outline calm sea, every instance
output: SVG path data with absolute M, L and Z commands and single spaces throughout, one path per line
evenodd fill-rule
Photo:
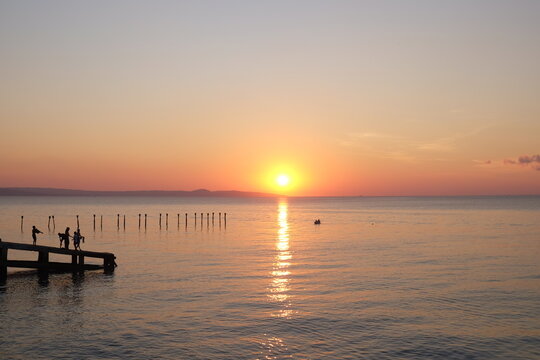
M 35 225 L 46 234 L 39 235 L 38 244 L 58 246 L 57 233 L 75 225 L 79 214 L 81 232 L 87 237 L 82 249 L 114 252 L 119 266 L 112 276 L 96 271 L 79 274 L 53 274 L 43 278 L 34 273 L 12 273 L 0 290 L 0 359 L 453 359 L 540 359 L 540 197 L 386 198 L 247 199 L 79 197 L 0 197 L 0 238 L 7 241 L 31 243 L 31 225 Z M 49 215 L 55 215 L 56 228 L 47 229 Z M 227 213 L 227 224 L 218 221 L 218 212 Z M 138 213 L 143 214 L 142 229 L 138 229 Z M 24 230 L 20 230 L 20 216 L 24 214 Z M 93 228 L 93 214 L 98 215 L 95 232 Z M 149 216 L 144 230 L 144 213 Z M 312 224 L 319 217 L 322 225 Z

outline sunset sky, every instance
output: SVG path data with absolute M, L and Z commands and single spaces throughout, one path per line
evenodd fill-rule
M 97 190 L 192 189 L 264 191 L 292 195 L 417 195 L 540 194 L 540 1 L 312 1 L 0 1 L 0 187 L 50 187 Z M 280 175 L 288 175 L 290 181 L 281 188 L 275 180 Z

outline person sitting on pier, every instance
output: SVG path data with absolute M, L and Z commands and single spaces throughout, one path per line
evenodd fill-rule
M 37 240 L 37 236 L 36 235 L 40 233 L 44 233 L 43 232 L 39 230 L 34 226 L 32 228 L 32 233 L 33 245 L 36 245 Z

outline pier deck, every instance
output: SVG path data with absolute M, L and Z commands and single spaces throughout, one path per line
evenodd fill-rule
M 105 252 L 97 252 L 81 250 L 73 250 L 47 246 L 8 242 L 0 241 L 0 280 L 6 280 L 8 267 L 37 269 L 41 271 L 78 271 L 104 269 L 107 272 L 113 272 L 116 265 L 114 254 Z M 8 249 L 37 252 L 38 256 L 37 261 L 21 260 L 8 260 Z M 71 262 L 55 262 L 49 261 L 49 254 L 71 255 Z M 85 258 L 99 258 L 103 259 L 103 265 L 93 264 L 85 264 Z

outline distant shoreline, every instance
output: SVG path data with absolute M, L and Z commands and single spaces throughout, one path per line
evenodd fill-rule
M 0 196 L 151 196 L 174 197 L 238 197 L 242 198 L 261 197 L 271 198 L 274 197 L 280 197 L 281 195 L 257 192 L 250 192 L 230 190 L 231 191 L 210 191 L 205 189 L 201 189 L 190 191 L 147 190 L 121 191 L 104 191 L 84 190 L 49 188 L 0 188 Z

